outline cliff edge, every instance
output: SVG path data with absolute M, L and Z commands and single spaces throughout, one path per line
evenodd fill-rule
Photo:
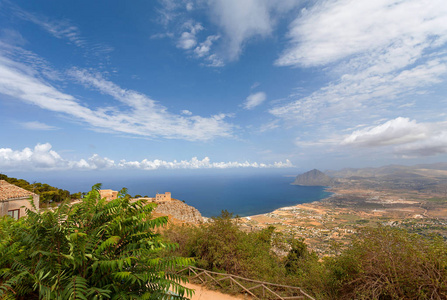
M 156 202 L 157 206 L 154 211 L 156 213 L 162 215 L 167 215 L 174 218 L 179 221 L 189 223 L 198 224 L 203 222 L 203 218 L 200 212 L 195 208 L 186 204 L 181 201 L 174 199 L 168 201 L 162 201 Z
M 311 186 L 330 186 L 334 184 L 335 183 L 335 179 L 328 176 L 322 172 L 316 169 L 312 170 L 297 176 L 295 180 L 292 184 L 294 185 Z

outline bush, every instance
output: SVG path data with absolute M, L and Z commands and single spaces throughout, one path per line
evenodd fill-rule
M 372 299 L 447 299 L 447 248 L 445 242 L 437 236 L 429 239 L 394 228 L 384 227 L 378 228 L 366 228 L 360 231 L 359 235 L 350 248 L 334 260 L 330 267 L 335 285 L 333 287 L 338 288 L 339 298 Z
M 285 271 L 278 257 L 271 252 L 271 244 L 274 234 L 274 227 L 261 231 L 248 233 L 241 231 L 230 213 L 223 211 L 221 216 L 213 218 L 211 222 L 197 227 L 190 226 L 175 227 L 165 233 L 169 240 L 180 245 L 178 254 L 187 257 L 191 257 L 195 258 L 197 267 L 219 272 L 223 272 L 250 278 L 255 278 L 261 280 L 265 280 L 276 281 L 284 277 Z
M 191 294 L 191 290 L 185 290 L 181 285 L 182 279 L 173 272 L 176 266 L 190 263 L 189 259 L 169 257 L 162 259 L 158 255 L 161 249 L 175 249 L 173 244 L 163 243 L 158 235 L 153 230 L 167 223 L 167 217 L 151 218 L 150 212 L 156 207 L 152 204 L 146 205 L 144 201 L 130 202 L 124 188 L 119 194 L 118 199 L 107 202 L 99 197 L 98 184 L 83 199 L 80 203 L 72 205 L 62 204 L 58 209 L 40 214 L 28 211 L 28 217 L 15 222 L 7 217 L 0 220 L 0 299 L 14 298 L 19 299 L 143 299 L 184 299 L 184 293 Z M 179 296 L 167 296 L 168 289 L 173 289 Z

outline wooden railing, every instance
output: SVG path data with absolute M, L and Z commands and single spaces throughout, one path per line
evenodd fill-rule
M 188 272 L 189 279 L 192 281 L 200 281 L 201 284 L 212 284 L 220 286 L 222 288 L 230 288 L 232 292 L 249 294 L 253 299 L 273 299 L 282 300 L 305 299 L 316 300 L 306 293 L 299 287 L 275 284 L 249 279 L 234 275 L 214 272 L 190 266 L 179 271 L 178 273 L 183 273 Z

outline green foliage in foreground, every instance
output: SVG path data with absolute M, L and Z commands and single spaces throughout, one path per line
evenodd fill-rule
M 192 293 L 180 285 L 183 279 L 174 273 L 175 266 L 190 264 L 190 259 L 170 257 L 160 258 L 159 252 L 163 249 L 175 249 L 174 244 L 163 243 L 154 229 L 167 223 L 167 217 L 151 218 L 150 214 L 154 207 L 152 203 L 145 206 L 145 201 L 130 202 L 124 189 L 120 192 L 118 199 L 108 202 L 100 198 L 98 185 L 79 203 L 71 206 L 64 204 L 54 211 L 47 211 L 41 214 L 28 211 L 28 217 L 17 221 L 7 217 L 0 220 L 0 299 L 187 299 L 182 295 Z M 169 289 L 181 296 L 168 296 Z
M 351 245 L 338 256 L 321 258 L 309 250 L 302 239 L 286 238 L 271 227 L 260 231 L 248 232 L 241 231 L 230 214 L 224 212 L 221 217 L 214 218 L 212 222 L 195 227 L 177 227 L 165 232 L 166 236 L 180 245 L 177 254 L 195 258 L 198 267 L 280 284 L 299 286 L 318 299 L 447 299 L 447 243 L 439 237 L 428 238 L 391 227 L 365 228 L 358 232 Z M 277 255 L 285 248 L 288 253 L 284 255 Z

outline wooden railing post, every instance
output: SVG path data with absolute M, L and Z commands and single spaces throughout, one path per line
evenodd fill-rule
M 214 284 L 224 287 L 219 283 L 225 280 L 229 280 L 232 292 L 236 292 L 239 287 L 244 295 L 244 299 L 246 299 L 248 294 L 252 296 L 255 300 L 260 298 L 251 291 L 257 289 L 263 300 L 264 299 L 294 300 L 306 298 L 312 300 L 316 300 L 306 293 L 299 287 L 289 286 L 254 280 L 245 278 L 231 274 L 219 273 L 206 270 L 190 266 L 188 268 L 188 276 L 192 279 L 198 278 L 202 283 L 206 285 L 208 277 Z M 186 268 L 179 271 L 179 273 L 184 272 Z M 245 282 L 246 286 L 241 283 L 238 281 Z M 194 274 L 192 278 L 190 274 Z M 219 276 L 224 276 L 220 278 Z M 251 286 L 250 288 L 246 287 Z

